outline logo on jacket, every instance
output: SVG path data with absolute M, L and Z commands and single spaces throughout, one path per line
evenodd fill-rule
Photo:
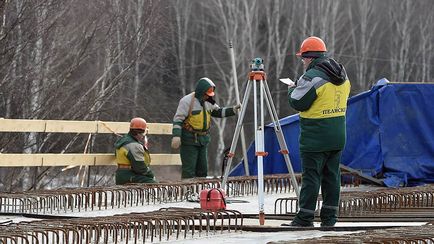
M 328 109 L 322 110 L 322 114 L 327 114 L 340 113 L 344 113 L 346 112 L 346 108 L 341 108 L 340 105 L 342 92 L 340 91 L 336 91 L 334 97 L 334 108 L 332 109 Z

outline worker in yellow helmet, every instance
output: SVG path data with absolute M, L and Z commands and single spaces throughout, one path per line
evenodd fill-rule
M 151 158 L 147 146 L 147 122 L 142 118 L 137 117 L 132 119 L 130 122 L 130 126 L 128 134 L 124 135 L 123 137 L 116 141 L 115 146 L 116 161 L 118 165 L 118 168 L 116 172 L 116 184 L 120 185 L 128 183 L 156 183 L 154 174 L 150 168 Z

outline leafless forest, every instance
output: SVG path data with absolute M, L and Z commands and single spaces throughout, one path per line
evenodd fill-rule
M 264 59 L 269 84 L 280 118 L 294 113 L 287 104 L 286 87 L 276 78 L 289 77 L 295 80 L 302 72 L 302 63 L 294 56 L 302 40 L 312 34 L 325 39 L 330 55 L 345 65 L 351 81 L 353 95 L 370 88 L 374 82 L 381 78 L 402 82 L 434 82 L 434 1 L 430 0 L 197 0 L 75 0 L 68 1 L 48 0 L 0 0 L 0 117 L 20 119 L 41 119 L 127 121 L 134 116 L 144 117 L 148 122 L 171 122 L 180 98 L 194 89 L 194 84 L 200 77 L 207 76 L 216 82 L 216 101 L 221 106 L 235 104 L 235 92 L 233 86 L 228 41 L 233 40 L 238 78 L 242 95 L 251 59 L 257 57 Z M 83 152 L 86 135 L 19 133 L 1 133 L 0 152 L 23 152 L 27 153 L 46 152 Z M 54 168 L 2 168 L 0 174 L 0 185 L 3 191 L 36 189 L 68 184 L 66 173 Z M 209 175 L 219 175 L 223 149 L 230 146 L 236 118 L 213 120 Z M 116 136 L 93 136 L 89 152 L 110 152 Z M 112 175 L 113 169 L 93 169 L 90 185 L 114 184 L 103 175 Z M 155 139 L 152 150 L 172 152 L 167 138 Z M 246 119 L 246 132 L 251 128 L 249 115 Z

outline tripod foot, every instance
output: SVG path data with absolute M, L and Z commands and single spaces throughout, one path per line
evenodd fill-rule
M 262 210 L 259 214 L 259 221 L 260 225 L 264 225 L 265 223 L 265 215 L 263 211 Z

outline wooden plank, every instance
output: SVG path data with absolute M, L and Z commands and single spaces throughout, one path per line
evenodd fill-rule
M 98 154 L 92 154 L 95 155 L 95 160 L 94 165 L 98 166 L 109 165 L 117 165 L 115 161 L 115 157 L 113 153 L 108 154 L 106 153 L 102 153 Z M 151 157 L 153 156 L 152 154 Z
M 349 167 L 342 164 L 340 164 L 340 168 L 341 170 L 349 172 L 354 174 L 361 178 L 363 178 L 362 179 L 377 185 L 383 186 L 383 180 L 378 179 L 368 175 L 364 174 L 359 170 L 354 169 Z
M 112 122 L 98 121 L 98 128 L 97 133 L 112 133 L 112 130 L 113 131 L 119 134 L 123 134 L 128 133 L 129 129 L 129 122 Z M 172 133 L 172 124 L 170 123 L 147 123 L 148 129 L 149 129 L 148 133 L 150 134 L 157 135 L 171 135 Z
M 151 154 L 151 165 L 181 165 L 181 159 L 179 154 Z M 113 154 L 93 154 L 96 158 L 95 165 L 116 165 L 115 160 L 115 158 Z
M 8 119 L 0 118 L 0 132 L 44 132 L 46 124 L 44 120 L 37 120 L 15 119 Z
M 118 134 L 124 134 L 128 133 L 129 129 L 129 122 L 116 122 L 102 121 L 98 121 L 97 133 L 112 133 L 114 132 Z
M 148 123 L 149 133 L 150 134 L 167 135 L 172 135 L 172 124 L 170 123 Z
M 128 133 L 129 127 L 129 122 L 92 121 L 83 121 L 61 120 L 37 120 L 15 119 L 8 119 L 0 118 L 0 132 L 36 132 L 59 133 L 112 133 L 123 134 Z M 148 123 L 149 134 L 160 135 L 172 135 L 172 123 Z
M 182 164 L 181 159 L 179 154 L 154 154 L 152 155 L 151 156 L 151 165 L 180 165 Z
M 37 155 L 25 154 L 6 154 L 0 153 L 0 167 L 14 167 L 35 166 L 42 166 L 42 157 Z
M 95 163 L 95 156 L 90 154 L 38 154 L 37 156 L 42 158 L 42 165 L 40 166 L 56 166 L 75 165 L 94 165 Z M 31 155 L 33 154 L 28 154 Z
M 80 133 L 95 133 L 97 130 L 97 122 L 95 121 L 73 121 L 51 120 L 47 120 L 46 123 L 46 131 L 44 132 L 59 132 Z
M 38 154 L 18 154 L 0 153 L 0 167 L 12 167 L 35 166 L 70 166 L 78 165 L 103 166 L 116 165 L 114 154 L 107 154 L 103 153 L 99 154 L 76 154 L 72 153 L 66 154 L 52 154 L 48 153 Z M 180 154 L 151 154 L 151 165 L 181 165 Z

